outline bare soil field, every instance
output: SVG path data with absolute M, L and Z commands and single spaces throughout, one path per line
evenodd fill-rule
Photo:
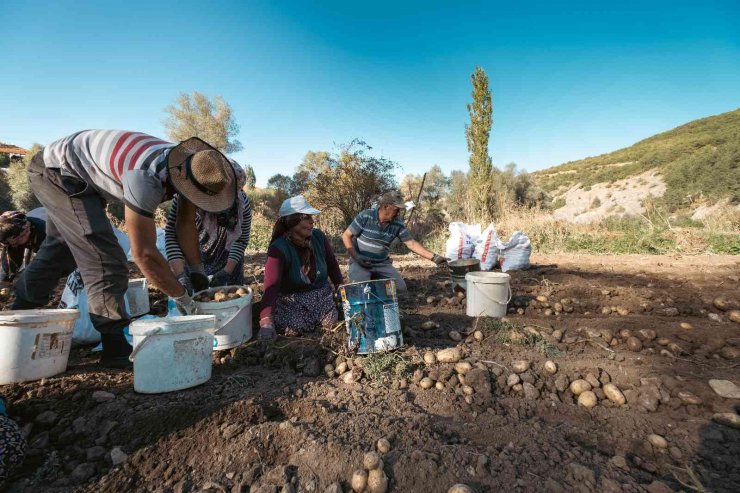
M 74 348 L 67 373 L 40 381 L 0 387 L 11 403 L 11 415 L 20 421 L 30 443 L 26 464 L 7 486 L 10 492 L 291 492 L 349 492 L 352 472 L 363 467 L 363 456 L 385 437 L 390 445 L 380 453 L 389 491 L 437 493 L 463 482 L 476 492 L 507 491 L 659 492 L 678 491 L 740 491 L 740 430 L 716 415 L 740 411 L 740 399 L 719 396 L 708 383 L 712 378 L 740 384 L 740 324 L 729 319 L 740 300 L 740 261 L 738 257 L 597 256 L 575 255 L 534 255 L 532 270 L 511 273 L 514 296 L 504 323 L 465 316 L 464 300 L 452 294 L 447 274 L 425 262 L 402 257 L 396 260 L 409 284 L 409 293 L 401 299 L 405 346 L 386 359 L 353 357 L 342 353 L 345 330 L 290 339 L 281 337 L 269 347 L 255 342 L 214 356 L 213 378 L 202 386 L 170 394 L 142 395 L 133 391 L 132 372 L 100 371 L 89 348 Z M 427 353 L 453 348 L 451 362 L 441 363 Z M 161 313 L 164 300 L 155 296 L 152 311 Z M 261 266 L 264 257 L 252 256 L 247 261 Z M 261 269 L 254 267 L 256 287 Z M 378 364 L 391 362 L 386 372 Z

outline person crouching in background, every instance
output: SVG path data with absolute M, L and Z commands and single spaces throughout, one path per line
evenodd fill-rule
M 286 336 L 295 336 L 312 331 L 318 326 L 329 329 L 337 322 L 338 316 L 334 300 L 335 288 L 343 283 L 341 271 L 329 241 L 325 234 L 314 226 L 313 216 L 321 212 L 311 206 L 303 196 L 296 196 L 285 200 L 279 211 L 279 217 L 274 227 L 266 261 L 259 335 L 260 339 L 275 339 L 277 329 L 283 329 Z
M 4 211 L 0 217 L 0 283 L 11 283 L 19 272 L 22 266 L 29 263 L 32 254 L 38 251 L 46 236 L 46 221 L 40 218 L 28 216 L 21 211 Z

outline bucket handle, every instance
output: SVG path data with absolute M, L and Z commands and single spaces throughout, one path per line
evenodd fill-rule
M 501 302 L 497 300 L 495 300 L 487 296 L 482 290 L 478 290 L 479 293 L 484 297 L 493 303 L 507 305 L 511 300 L 513 296 L 513 292 L 510 285 L 507 285 L 508 294 L 508 298 L 505 302 Z
M 129 357 L 129 361 L 134 362 L 135 357 L 142 348 L 148 341 L 152 339 L 154 335 L 156 335 L 162 331 L 162 327 L 157 327 L 143 334 L 144 338 L 133 350 Z

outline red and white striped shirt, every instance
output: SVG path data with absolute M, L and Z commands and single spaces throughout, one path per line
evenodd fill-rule
M 167 178 L 167 152 L 176 145 L 144 133 L 115 130 L 85 130 L 68 136 L 53 142 L 44 149 L 44 161 L 47 168 L 60 168 L 63 175 L 70 175 L 83 180 L 107 199 L 121 201 L 138 213 L 151 217 L 164 198 L 164 188 Z

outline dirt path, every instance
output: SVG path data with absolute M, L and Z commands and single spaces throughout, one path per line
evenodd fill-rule
M 740 384 L 740 326 L 712 305 L 715 298 L 724 296 L 730 305 L 740 302 L 740 260 L 736 257 L 694 257 L 560 255 L 535 257 L 538 268 L 512 274 L 514 298 L 507 324 L 468 319 L 458 298 L 449 303 L 445 276 L 425 262 L 403 258 L 397 261 L 409 281 L 410 293 L 403 301 L 406 348 L 397 352 L 406 364 L 406 374 L 388 374 L 387 386 L 368 383 L 367 360 L 348 359 L 358 383 L 324 375 L 324 365 L 341 363 L 319 343 L 319 336 L 289 340 L 281 338 L 272 349 L 253 344 L 218 356 L 212 379 L 201 387 L 164 395 L 134 394 L 131 373 L 99 371 L 87 349 L 74 349 L 68 373 L 44 381 L 0 387 L 13 404 L 12 414 L 24 424 L 32 447 L 27 462 L 8 490 L 15 492 L 86 491 L 92 492 L 291 491 L 322 492 L 337 480 L 347 493 L 352 472 L 362 466 L 362 457 L 381 438 L 388 438 L 392 449 L 382 456 L 391 492 L 445 492 L 455 483 L 466 483 L 479 493 L 491 491 L 689 491 L 690 469 L 710 492 L 740 491 L 740 430 L 711 421 L 715 413 L 734 412 L 740 400 L 719 397 L 708 385 L 708 379 L 725 379 Z M 583 377 L 602 387 L 609 381 L 616 384 L 627 400 L 621 407 L 605 398 L 602 388 L 593 389 L 598 405 L 589 409 L 578 405 L 567 384 Z M 425 351 L 456 347 L 469 363 L 462 386 L 452 364 L 424 364 Z M 472 336 L 453 343 L 448 331 L 471 332 L 481 330 L 482 342 Z M 442 387 L 423 390 L 418 384 L 421 377 L 430 377 Z M 548 359 L 556 363 L 557 373 L 550 374 L 542 368 Z M 516 374 L 514 361 L 526 360 L 526 370 Z M 421 328 L 428 320 L 436 323 L 432 329 Z

